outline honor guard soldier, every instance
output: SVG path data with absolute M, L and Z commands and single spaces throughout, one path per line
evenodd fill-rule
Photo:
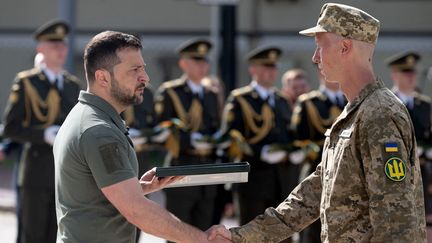
M 340 114 L 346 104 L 346 99 L 339 87 L 339 84 L 335 82 L 329 82 L 318 72 L 320 84 L 319 89 L 307 93 L 300 96 L 294 108 L 291 124 L 292 128 L 296 135 L 296 139 L 302 143 L 314 143 L 320 147 L 320 149 L 314 157 L 316 159 L 307 160 L 302 166 L 300 181 L 313 172 L 314 172 L 321 159 L 321 152 L 323 148 L 325 138 L 324 134 L 327 129 L 329 129 L 335 120 Z M 301 232 L 301 243 L 317 243 L 321 242 L 320 238 L 321 224 L 319 220 L 318 220 Z
M 235 185 L 234 191 L 238 197 L 240 212 L 240 223 L 244 224 L 251 220 L 269 206 L 273 206 L 285 198 L 298 182 L 298 174 L 298 170 L 293 170 L 293 165 L 289 163 L 287 153 L 282 148 L 291 142 L 292 138 L 288 130 L 291 117 L 291 112 L 288 102 L 284 96 L 273 87 L 277 77 L 278 67 L 278 62 L 282 52 L 278 47 L 262 47 L 251 51 L 247 56 L 249 71 L 253 81 L 248 85 L 232 91 L 228 99 L 224 110 L 222 130 L 231 131 L 236 130 L 241 133 L 253 152 L 243 155 L 243 160 L 248 161 L 251 166 L 248 183 Z
M 417 92 L 417 64 L 420 59 L 420 55 L 411 51 L 406 51 L 393 55 L 386 60 L 390 70 L 391 77 L 393 81 L 393 91 L 404 104 L 407 108 L 414 126 L 422 172 L 423 184 L 425 200 L 426 214 L 432 216 L 432 189 L 430 185 L 432 182 L 431 177 L 432 149 L 431 122 L 431 100 L 429 97 Z
M 218 101 L 217 94 L 208 87 L 202 84 L 202 80 L 208 75 L 209 65 L 208 57 L 212 44 L 205 39 L 193 39 L 181 44 L 177 49 L 180 58 L 178 64 L 180 68 L 184 73 L 180 78 L 162 84 L 155 96 L 155 109 L 158 123 L 175 119 L 180 120 L 182 125 L 180 129 L 172 130 L 166 139 L 165 144 L 172 157 L 171 165 L 183 165 L 213 163 L 215 159 L 215 150 L 209 141 L 220 125 L 220 117 L 218 113 Z M 204 230 L 211 226 L 214 203 L 214 199 L 216 195 L 216 186 L 196 186 L 182 188 L 166 189 L 166 208 L 182 220 Z
M 38 28 L 34 34 L 34 38 L 37 42 L 37 52 L 42 53 L 44 60 L 38 67 L 18 73 L 13 83 L 4 118 L 4 135 L 15 141 L 24 144 L 21 158 L 18 182 L 21 187 L 20 196 L 19 215 L 21 215 L 21 242 L 38 242 L 45 243 L 56 242 L 57 229 L 54 187 L 54 162 L 52 147 L 57 131 L 68 113 L 76 103 L 80 89 L 78 79 L 63 69 L 68 50 L 66 39 L 69 29 L 68 25 L 62 21 L 51 21 Z

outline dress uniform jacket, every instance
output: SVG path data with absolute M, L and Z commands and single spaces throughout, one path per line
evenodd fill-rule
M 204 135 L 210 136 L 218 130 L 220 125 L 220 118 L 218 112 L 218 106 L 217 95 L 207 87 L 203 86 L 203 96 L 200 98 L 194 95 L 188 85 L 185 76 L 179 79 L 165 82 L 159 89 L 155 96 L 155 110 L 158 123 L 175 118 L 180 119 L 186 127 L 178 130 L 179 150 L 178 157 L 174 156 L 171 162 L 172 165 L 186 165 L 195 164 L 214 163 L 216 157 L 214 151 L 205 154 L 201 154 L 191 145 L 191 136 L 192 132 L 198 132 Z M 216 186 L 196 186 L 192 187 L 188 187 L 168 189 L 165 190 L 167 197 L 167 208 L 181 219 L 196 226 L 201 229 L 207 229 L 211 224 L 211 220 L 213 209 L 213 201 L 216 194 Z M 180 203 L 181 198 L 185 200 L 184 204 L 189 204 L 194 202 L 202 204 L 208 202 L 202 210 L 202 215 L 191 216 L 186 208 L 193 207 L 190 205 L 187 206 Z M 200 105 L 196 106 L 198 101 Z
M 68 73 L 63 75 L 63 86 L 61 90 L 51 84 L 42 70 L 38 68 L 18 73 L 13 85 L 5 112 L 4 123 L 4 135 L 24 145 L 21 157 L 18 179 L 18 183 L 21 187 L 20 194 L 20 214 L 22 218 L 22 236 L 20 237 L 22 242 L 55 242 L 57 229 L 55 215 L 54 184 L 54 161 L 52 147 L 44 141 L 44 129 L 52 125 L 61 125 L 69 112 L 76 103 L 80 89 L 77 78 Z
M 225 107 L 222 127 L 228 131 L 233 130 L 238 130 L 243 136 L 252 149 L 254 155 L 244 155 L 243 160 L 248 161 L 251 167 L 248 183 L 236 184 L 234 189 L 246 197 L 262 200 L 274 200 L 279 201 L 286 197 L 291 190 L 289 180 L 289 173 L 288 169 L 289 165 L 287 160 L 278 164 L 269 164 L 261 160 L 260 153 L 264 145 L 286 145 L 292 142 L 292 136 L 289 131 L 291 115 L 291 110 L 286 99 L 278 92 L 274 92 L 274 105 L 272 106 L 266 101 L 262 99 L 252 85 L 249 85 L 232 91 L 228 99 Z M 268 107 L 271 112 L 265 112 Z
M 45 189 L 54 190 L 54 162 L 52 152 L 52 146 L 48 144 L 44 141 L 44 129 L 52 125 L 61 125 L 64 120 L 71 109 L 76 104 L 80 89 L 77 78 L 69 73 L 64 74 L 63 88 L 60 90 L 52 86 L 47 77 L 40 68 L 36 68 L 19 73 L 16 78 L 13 84 L 8 104 L 5 111 L 4 130 L 4 135 L 15 141 L 26 144 L 22 156 L 23 162 L 20 171 L 19 184 L 25 188 Z M 49 99 L 49 91 L 54 88 L 59 96 L 58 104 L 52 104 L 56 102 Z M 56 114 L 52 114 L 57 110 Z
M 294 108 L 293 113 L 291 126 L 296 135 L 296 139 L 303 141 L 307 141 L 314 142 L 322 148 L 324 144 L 325 135 L 324 134 L 326 130 L 330 128 L 334 121 L 341 113 L 346 103 L 345 99 L 342 104 L 336 104 L 332 102 L 326 93 L 321 90 L 316 90 L 300 96 Z M 319 156 L 316 161 L 312 161 L 312 172 L 320 162 L 321 156 Z
M 234 242 L 277 242 L 301 230 L 320 216 L 322 227 L 321 239 L 325 242 L 426 242 L 424 209 L 422 185 L 413 126 L 406 108 L 394 97 L 396 96 L 379 81 L 365 87 L 360 93 L 345 109 L 327 132 L 322 159 L 315 172 L 308 177 L 276 208 L 268 208 L 265 213 L 246 225 L 231 229 Z

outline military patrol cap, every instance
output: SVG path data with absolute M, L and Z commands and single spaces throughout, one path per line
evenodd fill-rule
M 33 36 L 36 41 L 63 41 L 66 37 L 69 32 L 69 26 L 66 22 L 59 20 L 53 20 L 46 23 L 41 26 L 35 31 Z
M 247 57 L 249 63 L 252 64 L 259 64 L 271 66 L 276 66 L 282 53 L 281 49 L 277 47 L 272 46 L 270 47 L 259 47 L 249 52 L 246 57 Z
M 408 52 L 402 52 L 389 57 L 386 60 L 387 65 L 397 70 L 402 71 L 415 71 L 417 62 L 420 60 L 420 55 L 416 53 L 411 51 L 406 51 Z
M 176 49 L 178 54 L 182 57 L 186 57 L 196 59 L 207 59 L 207 57 L 212 47 L 212 43 L 206 39 L 200 38 L 199 39 L 195 39 L 189 40 L 180 44 Z
M 316 33 L 325 32 L 334 33 L 343 37 L 373 44 L 375 44 L 378 37 L 380 26 L 380 22 L 374 17 L 360 9 L 347 5 L 332 3 L 326 3 L 322 7 L 317 24 L 316 26 L 299 32 L 300 34 L 308 36 L 315 36 Z

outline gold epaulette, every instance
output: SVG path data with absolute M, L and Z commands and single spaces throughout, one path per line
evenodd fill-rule
M 78 84 L 80 84 L 80 82 L 79 78 L 78 78 L 70 73 L 66 71 L 65 70 L 64 75 L 67 79 L 68 80 L 69 80 Z
M 176 79 L 174 80 L 170 80 L 165 82 L 161 84 L 160 88 L 163 89 L 174 88 L 179 86 L 183 84 L 185 80 L 181 79 Z
M 249 85 L 239 88 L 235 89 L 231 92 L 231 95 L 235 97 L 243 95 L 249 93 L 253 91 L 253 88 Z
M 298 101 L 301 102 L 305 102 L 303 101 L 310 100 L 316 98 L 318 98 L 322 100 L 326 98 L 325 97 L 322 93 L 323 92 L 316 90 L 314 90 L 307 93 L 303 94 L 298 97 Z
M 32 68 L 34 69 L 31 69 L 19 72 L 17 75 L 18 78 L 21 79 L 25 78 L 29 78 L 33 76 L 37 75 L 41 73 L 41 69 L 37 68 Z
M 422 101 L 427 103 L 431 103 L 432 102 L 431 98 L 425 95 L 418 93 L 417 93 L 415 97 Z

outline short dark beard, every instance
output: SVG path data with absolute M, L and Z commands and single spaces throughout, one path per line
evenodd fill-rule
M 143 95 L 135 95 L 135 93 L 131 96 L 128 95 L 120 86 L 118 81 L 112 76 L 112 81 L 111 96 L 118 102 L 123 105 L 127 106 L 132 105 L 136 105 L 142 103 L 143 99 Z M 136 88 L 138 88 L 142 87 L 143 84 Z

